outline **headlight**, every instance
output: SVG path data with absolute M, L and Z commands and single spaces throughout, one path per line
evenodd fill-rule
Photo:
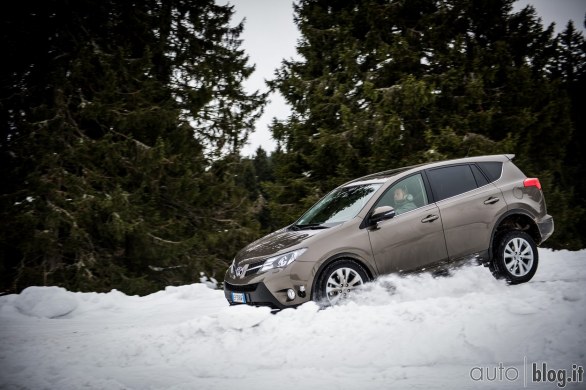
M 270 258 L 265 261 L 260 271 L 262 272 L 267 271 L 271 269 L 278 268 L 283 268 L 285 267 L 294 261 L 302 254 L 306 251 L 307 248 L 303 248 L 297 250 L 276 256 Z

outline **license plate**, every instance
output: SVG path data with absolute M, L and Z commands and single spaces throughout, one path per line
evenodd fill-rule
M 235 303 L 246 303 L 246 298 L 244 293 L 238 293 L 232 292 L 231 294 L 232 302 Z

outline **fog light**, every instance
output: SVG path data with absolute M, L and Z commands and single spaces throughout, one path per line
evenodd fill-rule
M 294 300 L 296 296 L 296 294 L 294 290 L 292 289 L 288 289 L 287 292 L 287 296 L 289 300 Z

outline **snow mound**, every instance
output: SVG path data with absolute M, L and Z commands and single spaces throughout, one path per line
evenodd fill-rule
M 217 290 L 215 290 L 215 286 L 209 283 L 197 283 L 195 284 L 180 286 L 169 286 L 165 288 L 163 295 L 174 296 L 179 299 L 186 300 L 194 300 L 201 299 L 207 297 L 209 298 L 217 296 Z M 156 296 L 160 293 L 154 293 L 156 294 L 151 294 L 151 296 Z
M 78 306 L 78 302 L 74 295 L 63 288 L 57 287 L 29 287 L 22 291 L 15 300 L 14 305 L 20 313 L 28 316 L 42 318 L 57 318 L 65 316 L 74 311 Z
M 468 265 L 443 278 L 426 274 L 382 277 L 360 289 L 345 303 L 322 310 L 314 301 L 275 313 L 264 307 L 229 306 L 222 291 L 211 289 L 201 283 L 172 287 L 144 297 L 126 295 L 116 290 L 106 293 L 74 293 L 55 287 L 30 287 L 18 295 L 0 296 L 0 388 L 37 389 L 168 389 L 177 390 L 201 388 L 273 389 L 276 383 L 281 390 L 308 388 L 341 389 L 515 389 L 525 387 L 543 389 L 556 387 L 552 382 L 532 382 L 531 364 L 571 372 L 573 366 L 586 367 L 586 252 L 553 251 L 540 249 L 540 265 L 534 278 L 528 283 L 512 286 L 493 278 L 487 268 Z M 509 367 L 509 373 L 520 373 L 515 381 L 494 380 L 494 370 L 501 366 Z M 471 378 L 471 369 L 486 373 L 482 383 Z M 585 388 L 582 382 L 568 385 L 569 389 Z
M 267 307 L 252 307 L 241 305 L 243 306 L 230 307 L 218 313 L 217 317 L 220 327 L 226 329 L 232 329 L 241 330 L 254 327 L 258 325 L 271 316 L 271 310 Z

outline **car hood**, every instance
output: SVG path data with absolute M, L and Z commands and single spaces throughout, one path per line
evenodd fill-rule
M 287 228 L 283 228 L 263 237 L 247 246 L 236 255 L 236 263 L 243 261 L 268 257 L 284 250 L 298 245 L 310 238 L 334 228 L 325 229 L 292 231 Z

